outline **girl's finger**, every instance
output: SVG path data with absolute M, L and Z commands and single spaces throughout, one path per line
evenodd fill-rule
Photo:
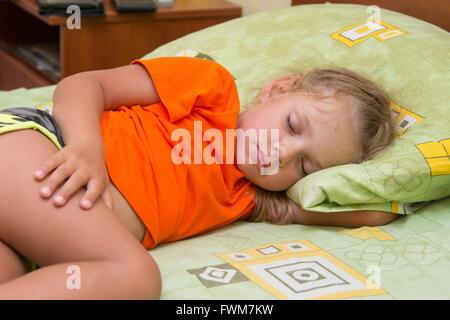
M 61 163 L 65 160 L 61 156 L 59 152 L 58 152 L 45 161 L 39 169 L 34 172 L 34 176 L 36 180 L 41 180 L 44 178 L 51 172 L 56 168 L 61 165 Z
M 59 186 L 69 177 L 73 174 L 75 170 L 73 167 L 66 163 L 64 163 L 56 168 L 51 174 L 48 179 L 48 181 L 45 181 L 44 186 L 40 189 L 40 193 L 42 197 L 47 198 L 51 196 L 58 186 Z
M 76 172 L 75 173 L 71 175 L 69 179 L 65 182 L 63 186 L 57 193 L 53 198 L 54 204 L 59 207 L 63 207 L 72 196 L 75 193 L 82 187 L 86 184 L 86 179 L 80 174 Z
M 104 187 L 103 183 L 101 183 L 101 181 L 97 179 L 92 179 L 88 182 L 87 187 L 87 189 L 80 203 L 80 207 L 87 210 L 91 208 L 95 202 L 100 196 L 102 192 Z
M 111 190 L 109 184 L 104 190 L 101 196 L 101 198 L 104 202 L 106 206 L 112 210 L 113 208 L 113 200 Z

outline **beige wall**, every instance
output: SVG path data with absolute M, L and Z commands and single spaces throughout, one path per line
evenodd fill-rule
M 282 8 L 289 7 L 291 4 L 291 0 L 228 0 L 228 1 L 236 4 L 242 7 L 243 11 L 243 15 L 248 15 L 250 14 L 267 10 Z

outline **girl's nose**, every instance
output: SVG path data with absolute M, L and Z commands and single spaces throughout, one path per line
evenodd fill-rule
M 300 146 L 287 139 L 283 139 L 285 140 L 279 142 L 278 150 L 279 166 L 280 167 L 284 167 L 294 159 L 295 159 L 301 150 Z

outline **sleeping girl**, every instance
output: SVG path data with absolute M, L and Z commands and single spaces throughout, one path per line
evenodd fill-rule
M 0 298 L 27 299 L 157 299 L 161 290 L 161 279 L 158 267 L 148 250 L 159 244 L 179 240 L 227 225 L 238 219 L 284 224 L 289 223 L 351 227 L 382 225 L 391 222 L 397 215 L 380 211 L 357 211 L 333 213 L 307 212 L 287 197 L 285 190 L 307 175 L 336 165 L 361 162 L 373 157 L 390 144 L 394 136 L 388 96 L 376 84 L 346 69 L 326 69 L 290 75 L 272 81 L 261 90 L 253 106 L 241 113 L 236 85 L 230 73 L 216 62 L 195 58 L 171 57 L 133 61 L 130 65 L 112 69 L 84 72 L 67 77 L 58 84 L 53 94 L 53 116 L 38 109 L 13 108 L 0 111 L 0 237 Z M 81 281 L 76 288 L 67 284 L 68 270 L 78 270 Z M 35 262 L 40 268 L 27 273 L 23 257 Z M 229 133 L 244 132 L 244 138 Z

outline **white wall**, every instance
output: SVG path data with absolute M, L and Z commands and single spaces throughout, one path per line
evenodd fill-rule
M 227 0 L 233 3 L 242 7 L 243 11 L 242 15 L 247 15 L 267 10 L 282 8 L 289 7 L 291 4 L 291 0 Z

